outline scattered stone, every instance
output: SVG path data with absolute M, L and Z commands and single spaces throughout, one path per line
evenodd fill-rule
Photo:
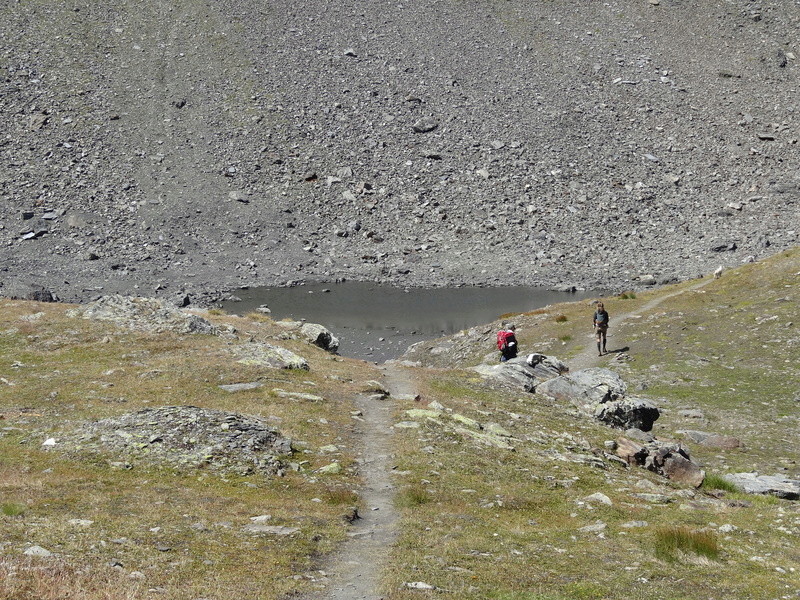
M 739 439 L 731 436 L 727 436 L 697 431 L 688 430 L 676 432 L 685 435 L 693 441 L 703 446 L 716 449 L 727 450 L 733 450 L 742 448 L 742 444 Z
M 607 528 L 607 524 L 603 522 L 597 522 L 597 523 L 579 528 L 578 531 L 584 533 L 599 533 L 603 532 Z
M 436 586 L 420 581 L 415 582 L 405 582 L 403 585 L 407 588 L 412 589 L 432 591 L 437 590 Z
M 646 521 L 628 521 L 630 522 L 623 523 L 620 527 L 627 528 L 640 528 L 649 527 L 649 523 Z
M 252 517 L 250 517 L 250 521 L 254 523 L 265 523 L 271 520 L 272 516 L 268 514 L 263 514 L 265 515 L 260 515 Z
M 319 403 L 320 402 L 324 402 L 324 397 L 319 396 L 317 395 L 299 392 L 289 392 L 279 388 L 275 388 L 271 391 L 275 396 L 288 399 Z
M 608 506 L 612 506 L 612 502 L 610 498 L 602 493 L 598 492 L 584 498 L 584 501 L 590 503 L 600 503 Z
M 334 462 L 320 468 L 318 472 L 322 474 L 340 474 L 343 469 L 340 463 Z
M 432 131 L 438 127 L 438 122 L 432 117 L 424 117 L 424 118 L 417 120 L 412 126 L 413 131 L 417 133 L 426 133 Z
M 266 525 L 259 523 L 252 523 L 242 527 L 243 531 L 253 534 L 265 534 L 281 536 L 286 536 L 291 535 L 300 531 L 298 527 L 279 526 L 271 525 Z
M 406 416 L 412 419 L 424 419 L 426 418 L 437 419 L 442 416 L 442 412 L 434 410 L 418 409 L 411 409 L 405 411 Z

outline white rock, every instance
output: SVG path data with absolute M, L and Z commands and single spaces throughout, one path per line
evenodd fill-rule
M 433 590 L 437 589 L 435 586 L 421 581 L 415 582 L 404 582 L 404 586 L 411 589 L 426 590 Z
M 28 556 L 44 557 L 48 557 L 52 556 L 52 552 L 51 552 L 40 546 L 35 545 L 28 548 L 23 553 Z
M 82 527 L 87 527 L 92 525 L 95 521 L 84 519 L 70 519 L 68 522 L 70 525 Z
M 584 501 L 589 502 L 598 502 L 609 506 L 613 505 L 611 499 L 603 493 L 598 492 L 584 498 Z
M 255 517 L 250 517 L 250 520 L 255 523 L 264 523 L 272 519 L 272 516 L 268 514 L 263 514 L 265 515 L 253 516 Z

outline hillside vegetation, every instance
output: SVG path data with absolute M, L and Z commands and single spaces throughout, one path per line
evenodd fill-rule
M 387 403 L 393 413 L 388 472 L 398 521 L 396 542 L 368 562 L 387 565 L 379 575 L 381 595 L 392 600 L 428 597 L 518 600 L 631 599 L 696 600 L 714 598 L 789 599 L 800 595 L 800 506 L 797 502 L 741 493 L 722 479 L 728 473 L 752 471 L 798 479 L 800 373 L 797 366 L 800 251 L 794 249 L 712 279 L 604 300 L 612 318 L 608 356 L 594 358 L 616 371 L 663 410 L 653 432 L 658 439 L 681 439 L 707 474 L 700 489 L 682 488 L 652 473 L 609 459 L 608 443 L 622 435 L 544 397 L 488 383 L 467 368 L 487 357 L 494 362 L 493 324 L 415 347 L 407 356 L 421 365 L 391 367 L 414 384 L 420 396 L 380 398 L 384 373 L 374 365 L 328 354 L 262 315 L 235 316 L 202 312 L 219 334 L 150 333 L 113 323 L 67 315 L 68 305 L 1 300 L 0 311 L 0 598 L 133 598 L 208 599 L 325 597 L 330 559 L 357 528 L 356 510 L 367 520 L 372 507 L 363 505 L 364 463 L 376 449 L 365 445 L 358 402 Z M 281 475 L 218 469 L 213 455 L 176 462 L 147 460 L 147 449 L 169 437 L 144 439 L 133 454 L 124 455 L 81 438 L 88 424 L 164 406 L 224 411 L 273 428 L 293 441 Z M 540 352 L 580 362 L 590 344 L 590 306 L 584 301 L 515 316 L 522 350 Z M 249 343 L 271 343 L 305 357 L 310 369 L 272 369 L 236 361 L 238 348 Z M 742 444 L 734 449 L 708 448 L 687 435 L 693 429 L 737 438 Z M 509 447 L 488 445 L 470 429 L 476 422 L 486 431 L 502 431 Z M 126 433 L 111 426 L 109 441 Z M 189 452 L 193 433 L 177 451 Z M 218 386 L 241 383 L 261 384 L 227 389 Z M 196 438 L 210 433 L 197 426 Z

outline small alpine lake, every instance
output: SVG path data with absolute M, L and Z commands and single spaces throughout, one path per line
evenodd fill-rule
M 333 284 L 310 284 L 280 288 L 256 288 L 237 290 L 236 295 L 240 300 L 225 301 L 219 305 L 228 313 L 247 314 L 262 306 L 269 307 L 273 320 L 292 319 L 321 324 L 330 330 L 340 341 L 339 353 L 344 356 L 379 362 L 398 357 L 413 343 L 444 336 L 498 319 L 501 315 L 531 311 L 553 303 L 583 299 L 596 296 L 598 292 L 583 291 L 561 292 L 534 287 L 514 286 L 505 287 L 403 288 L 368 282 L 344 282 Z

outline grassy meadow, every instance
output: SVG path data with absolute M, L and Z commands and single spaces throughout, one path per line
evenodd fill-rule
M 383 578 L 385 599 L 398 600 L 425 597 L 504 600 L 643 599 L 681 600 L 797 598 L 800 593 L 800 503 L 742 493 L 723 480 L 725 473 L 749 471 L 800 478 L 800 368 L 800 249 L 728 272 L 696 289 L 697 281 L 604 299 L 611 316 L 608 350 L 622 350 L 599 360 L 622 375 L 632 392 L 652 399 L 663 411 L 653 433 L 660 439 L 682 440 L 708 475 L 700 490 L 683 488 L 643 469 L 629 468 L 610 458 L 610 442 L 622 435 L 542 397 L 490 386 L 468 368 L 492 353 L 494 324 L 418 347 L 412 355 L 430 366 L 407 369 L 421 399 L 396 399 L 392 405 L 396 423 L 418 420 L 419 427 L 396 427 L 392 440 L 395 505 L 400 516 L 398 542 L 386 551 L 390 565 Z M 216 325 L 236 328 L 229 336 L 155 334 L 129 331 L 113 324 L 66 317 L 66 306 L 0 299 L 0 598 L 58 598 L 279 599 L 308 591 L 325 560 L 347 536 L 352 507 L 359 504 L 354 400 L 379 373 L 373 364 L 333 356 L 288 336 L 267 317 L 206 314 Z M 63 451 L 58 439 L 84 422 L 163 405 L 190 405 L 261 416 L 294 441 L 296 468 L 283 477 L 237 476 L 149 467 L 120 468 L 112 457 Z M 515 316 L 522 350 L 543 352 L 570 361 L 591 345 L 591 306 L 584 300 Z M 237 363 L 230 348 L 244 340 L 265 340 L 308 358 L 310 371 L 271 370 Z M 242 528 L 258 515 L 271 515 L 270 524 L 299 528 L 286 536 L 253 535 Z M 737 438 L 739 448 L 709 448 L 693 442 L 687 431 L 701 431 Z M 513 450 L 498 448 L 464 432 L 475 424 L 501 430 Z M 406 411 L 432 405 L 449 418 L 411 417 Z M 279 396 L 277 389 L 323 396 L 322 403 Z M 261 388 L 229 393 L 218 385 L 259 381 Z M 340 475 L 316 472 L 335 459 L 345 467 Z M 53 556 L 30 556 L 23 553 L 38 545 Z M 450 343 L 450 354 L 425 352 Z M 335 444 L 334 455 L 319 449 Z

